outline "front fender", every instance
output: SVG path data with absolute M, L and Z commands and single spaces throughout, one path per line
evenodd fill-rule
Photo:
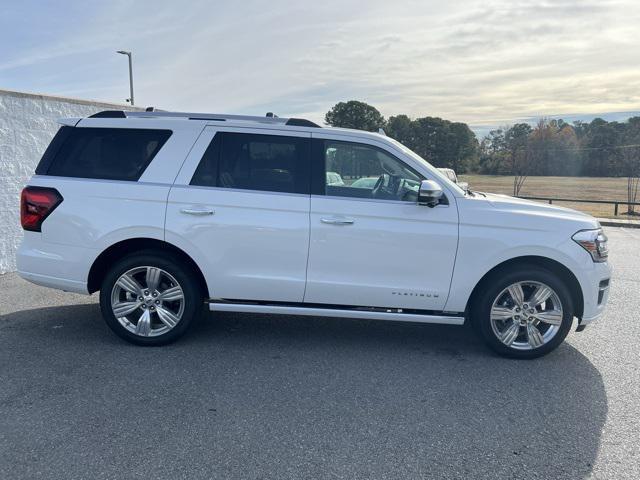
M 539 257 L 555 261 L 567 268 L 576 278 L 580 284 L 585 297 L 589 294 L 587 287 L 590 281 L 586 270 L 593 267 L 589 263 L 593 264 L 589 255 L 570 239 L 562 242 L 534 243 L 515 245 L 507 239 L 496 238 L 494 231 L 483 238 L 476 235 L 471 237 L 461 234 L 460 243 L 452 280 L 450 294 L 445 307 L 445 311 L 451 311 L 460 312 L 465 310 L 469 299 L 474 289 L 487 273 L 504 262 L 523 257 Z M 550 239 L 545 236 L 545 241 Z

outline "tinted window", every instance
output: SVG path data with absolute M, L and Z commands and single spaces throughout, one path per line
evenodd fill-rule
M 57 138 L 63 139 L 54 155 L 48 148 L 36 173 L 59 176 L 137 181 L 141 175 L 171 134 L 170 130 L 100 128 L 69 128 L 58 133 L 52 144 L 60 143 Z
M 304 138 L 282 136 L 220 132 L 216 134 L 204 155 L 191 181 L 191 185 L 214 186 L 228 188 L 292 193 L 308 193 L 310 180 L 309 167 L 309 140 Z
M 322 141 L 322 148 L 320 152 L 325 171 L 325 179 L 324 192 L 327 195 L 388 200 L 416 201 L 419 185 L 422 177 L 404 163 L 390 154 L 378 148 L 363 144 L 332 141 Z
M 222 141 L 222 134 L 218 133 L 214 137 L 204 154 L 191 180 L 191 185 L 206 186 L 217 186 L 217 178 L 218 166 L 220 155 L 220 148 Z

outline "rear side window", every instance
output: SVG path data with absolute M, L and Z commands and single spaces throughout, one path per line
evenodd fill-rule
M 47 150 L 36 170 L 37 174 L 70 177 L 134 181 L 138 180 L 146 168 L 171 135 L 171 130 L 100 128 L 84 128 L 62 127 Z
M 192 185 L 289 193 L 309 193 L 310 183 L 310 142 L 307 138 L 271 135 L 219 132 L 215 136 L 204 155 L 191 181 Z

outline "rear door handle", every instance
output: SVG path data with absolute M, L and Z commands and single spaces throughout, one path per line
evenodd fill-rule
M 354 220 L 349 218 L 321 218 L 321 222 L 326 224 L 341 225 L 350 225 L 354 223 Z
M 181 208 L 181 213 L 199 216 L 212 215 L 215 213 L 213 209 L 201 209 L 187 208 L 183 208 L 182 210 Z

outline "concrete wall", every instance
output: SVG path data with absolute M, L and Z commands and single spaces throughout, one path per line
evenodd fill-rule
M 15 270 L 15 253 L 23 233 L 19 219 L 19 198 L 21 190 L 32 174 L 45 149 L 60 126 L 55 120 L 62 117 L 84 117 L 101 110 L 126 108 L 125 106 L 73 99 L 0 90 L 0 274 Z

